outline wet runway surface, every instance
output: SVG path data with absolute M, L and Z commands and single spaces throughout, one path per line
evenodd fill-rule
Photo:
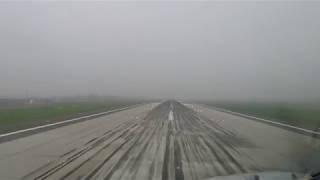
M 185 105 L 175 101 L 167 101 L 162 103 L 145 105 L 106 116 L 56 129 L 8 142 L 0 144 L 0 179 L 121 179 L 125 180 L 130 179 L 144 180 L 155 179 L 164 180 L 179 179 L 205 179 L 217 176 L 254 172 L 279 170 L 284 171 L 303 171 L 305 160 L 305 154 L 308 150 L 313 148 L 309 143 L 310 138 L 305 136 L 278 128 L 197 105 Z

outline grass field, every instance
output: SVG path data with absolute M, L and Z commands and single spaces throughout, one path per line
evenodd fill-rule
M 45 105 L 28 107 L 20 107 L 12 108 L 0 109 L 0 133 L 4 133 L 27 128 L 35 126 L 64 120 L 70 118 L 82 116 L 87 114 L 109 110 L 118 108 L 134 104 L 133 102 L 78 102 L 74 103 L 68 102 L 63 103 L 54 103 Z
M 265 118 L 271 120 L 285 123 L 304 128 L 314 130 L 320 127 L 320 103 L 232 103 L 207 103 L 206 104 L 222 108 L 241 113 L 251 115 L 258 117 Z

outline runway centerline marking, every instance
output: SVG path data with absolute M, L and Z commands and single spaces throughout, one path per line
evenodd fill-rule
M 173 111 L 171 109 L 168 116 L 168 118 L 171 122 L 172 121 L 174 120 L 173 113 Z

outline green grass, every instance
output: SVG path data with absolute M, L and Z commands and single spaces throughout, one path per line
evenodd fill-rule
M 261 103 L 207 103 L 210 105 L 227 109 L 233 111 L 258 117 L 265 118 L 271 120 L 285 123 L 300 127 L 309 129 L 313 130 L 320 127 L 320 103 Z
M 3 133 L 12 131 L 31 127 L 59 121 L 64 120 L 68 118 L 76 117 L 91 113 L 114 109 L 130 105 L 130 103 L 120 102 L 122 103 L 116 102 L 101 102 L 97 103 L 91 102 L 81 102 L 79 103 L 62 103 L 45 105 L 38 107 L 21 107 L 6 109 L 0 109 L 0 133 Z

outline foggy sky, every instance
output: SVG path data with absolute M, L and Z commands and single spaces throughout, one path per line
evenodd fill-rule
M 236 3 L 208 2 L 142 2 L 136 3 L 116 2 L 58 2 L 8 3 L 2 2 L 0 6 L 0 97 L 36 96 L 85 95 L 89 94 L 123 96 L 138 96 L 164 98 L 236 99 L 309 99 L 320 98 L 320 3 L 312 2 L 305 3 L 301 2 L 240 2 Z

